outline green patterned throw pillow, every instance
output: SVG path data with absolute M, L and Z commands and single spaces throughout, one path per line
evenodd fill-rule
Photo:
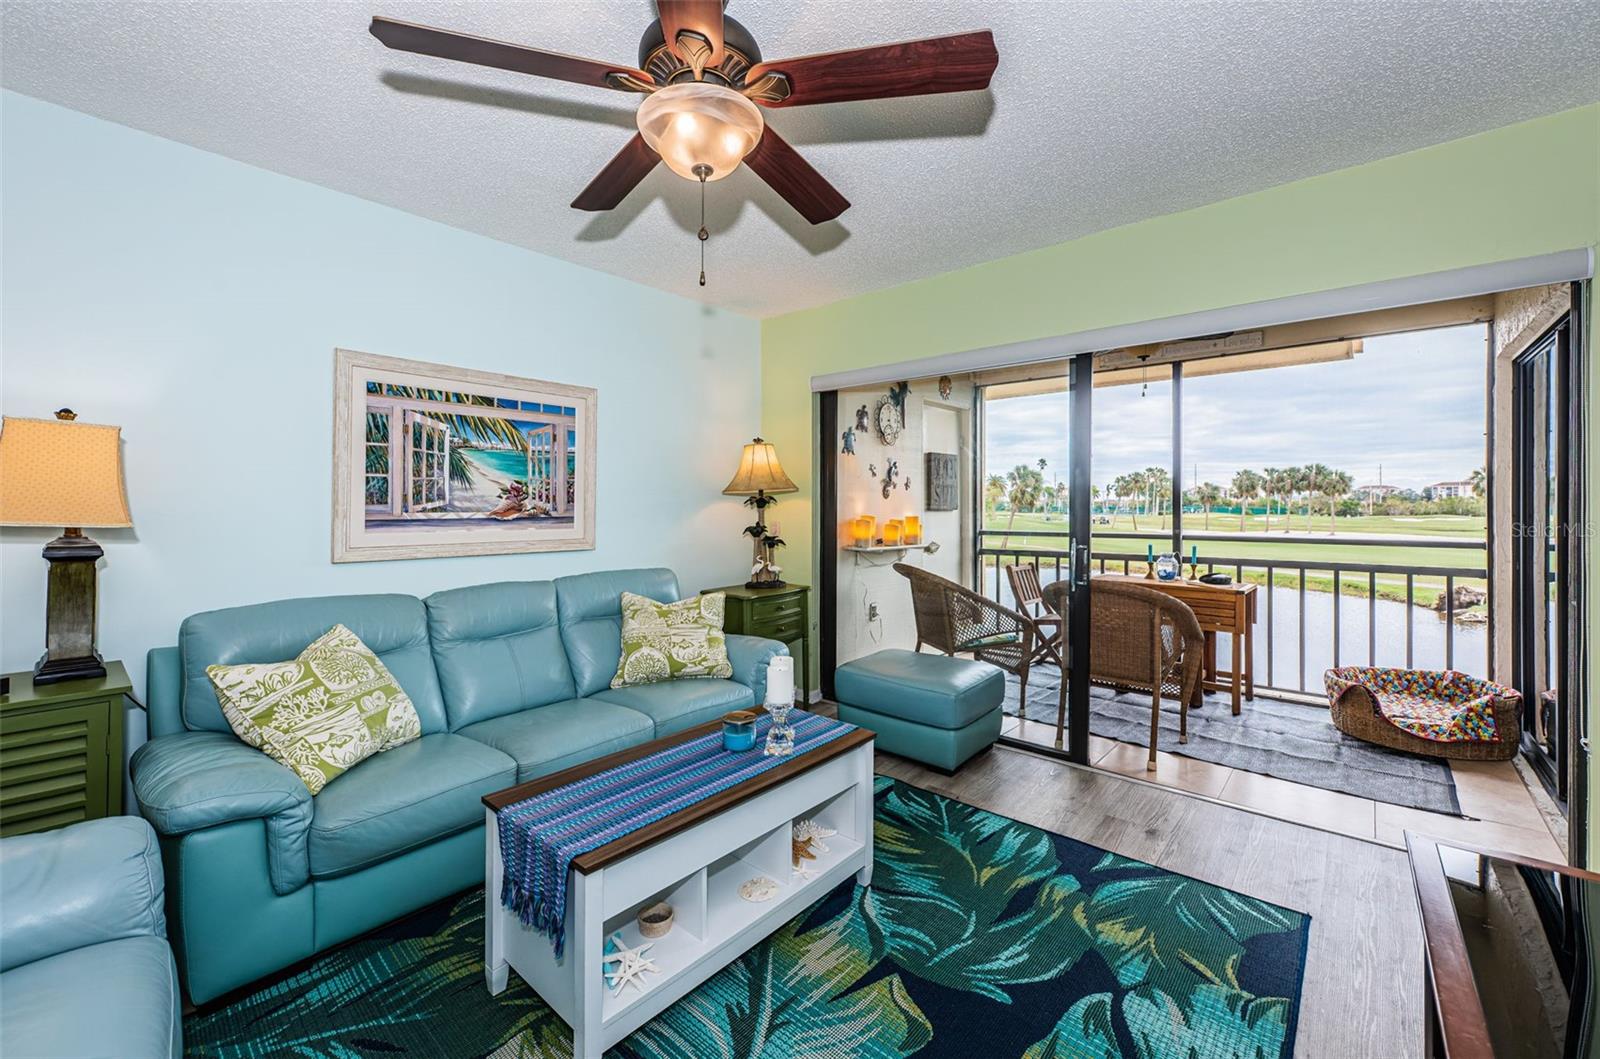
M 621 658 L 610 687 L 615 688 L 689 677 L 729 678 L 732 674 L 724 633 L 725 593 L 709 593 L 667 605 L 643 596 L 623 592 L 621 596 L 622 619 Z
M 295 660 L 281 663 L 208 666 L 206 672 L 216 690 L 225 717 L 239 738 L 293 770 L 314 796 L 332 780 L 367 757 L 420 737 L 420 720 L 411 701 L 378 657 L 350 630 L 338 624 L 304 650 Z

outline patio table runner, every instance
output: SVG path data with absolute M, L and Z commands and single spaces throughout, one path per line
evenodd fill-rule
M 769 757 L 760 751 L 772 718 L 763 714 L 756 721 L 757 748 L 749 751 L 724 751 L 720 730 L 509 805 L 496 814 L 502 866 L 502 905 L 517 914 L 521 922 L 551 936 L 556 958 L 562 957 L 570 864 L 577 857 L 852 731 L 855 725 L 795 710 L 790 717 L 795 747 L 792 757 Z

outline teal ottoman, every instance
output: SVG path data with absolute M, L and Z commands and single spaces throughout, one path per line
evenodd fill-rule
M 836 668 L 833 686 L 840 719 L 875 732 L 877 748 L 950 772 L 996 741 L 1002 728 L 1001 704 L 1005 690 L 1004 671 L 988 664 L 948 656 L 895 649 L 880 651 Z

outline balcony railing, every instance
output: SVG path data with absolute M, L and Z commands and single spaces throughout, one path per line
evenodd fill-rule
M 1458 628 L 1456 589 L 1461 583 L 1488 581 L 1485 567 L 1449 563 L 1452 553 L 1473 552 L 1480 562 L 1487 546 L 1483 540 L 1449 540 L 1379 537 L 1204 533 L 1185 534 L 1185 546 L 1199 546 L 1198 564 L 1205 572 L 1219 571 L 1262 585 L 1255 642 L 1257 685 L 1265 690 L 1302 695 L 1321 694 L 1323 668 L 1345 664 L 1402 665 L 1408 668 L 1457 668 L 1485 677 L 1489 651 L 1486 625 Z M 1061 579 L 1069 568 L 1066 531 L 979 530 L 976 569 L 980 591 L 1008 605 L 1014 604 L 1001 567 L 1020 560 L 1038 563 L 1042 583 Z M 1136 540 L 1153 546 L 1157 554 L 1171 550 L 1171 532 L 1096 531 L 1091 552 L 1095 572 L 1144 573 L 1147 555 L 1103 546 L 1107 541 Z M 1361 562 L 1354 558 L 1298 558 L 1250 553 L 1249 544 L 1274 546 L 1303 544 L 1323 547 L 1404 549 L 1408 552 L 1440 553 L 1438 563 Z M 1062 547 L 1000 544 L 1007 539 L 1062 539 Z M 1434 610 L 1434 595 L 1442 590 L 1442 609 Z M 1419 625 L 1430 617 L 1443 628 Z

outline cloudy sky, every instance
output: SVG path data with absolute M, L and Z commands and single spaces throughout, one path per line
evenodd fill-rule
M 1354 360 L 1189 379 L 1184 384 L 1184 486 L 1210 480 L 1226 487 L 1236 469 L 1320 463 L 1349 472 L 1358 484 L 1383 483 L 1418 490 L 1434 482 L 1465 479 L 1485 462 L 1487 328 L 1481 324 L 1368 339 Z M 1094 392 L 1093 482 L 1103 487 L 1123 472 L 1170 464 L 1171 386 L 1165 382 L 1151 383 L 1143 397 L 1138 384 L 1099 388 Z M 1011 399 L 990 404 L 986 413 L 988 474 L 1002 474 L 1017 464 L 1047 459 L 1046 479 L 1066 477 L 1068 462 L 1068 395 L 1063 393 Z

